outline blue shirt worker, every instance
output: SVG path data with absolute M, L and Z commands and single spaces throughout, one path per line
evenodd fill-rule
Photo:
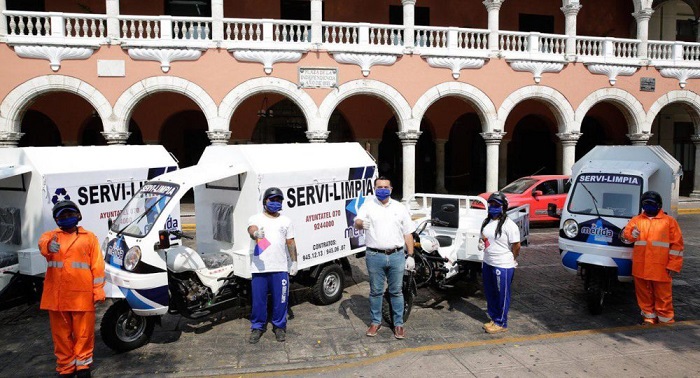
M 384 283 L 388 281 L 388 288 L 392 310 L 392 316 L 395 338 L 402 340 L 405 336 L 403 316 L 404 304 L 402 289 L 404 270 L 415 270 L 413 238 L 414 225 L 407 208 L 401 203 L 390 198 L 392 188 L 390 180 L 383 176 L 375 179 L 375 197 L 365 201 L 358 211 L 355 221 L 355 228 L 364 230 L 366 245 L 366 263 L 369 276 L 370 290 L 370 307 L 371 323 L 366 333 L 368 337 L 375 337 L 381 326 L 381 317 L 382 299 L 385 289 Z
M 507 317 L 511 300 L 511 286 L 520 249 L 520 231 L 517 225 L 507 216 L 508 202 L 504 194 L 495 191 L 488 199 L 488 215 L 482 224 L 481 232 L 482 236 L 479 248 L 484 250 L 482 273 L 484 292 L 487 303 L 487 311 L 490 321 L 482 326 L 487 333 L 498 333 L 507 331 Z
M 265 331 L 268 319 L 267 302 L 268 294 L 272 295 L 272 317 L 273 331 L 277 341 L 282 342 L 286 341 L 286 328 L 289 294 L 289 277 L 295 275 L 298 270 L 296 245 L 294 239 L 294 229 L 290 219 L 280 214 L 284 197 L 280 188 L 270 187 L 263 193 L 263 212 L 252 216 L 249 220 L 248 233 L 254 242 L 251 266 L 252 280 L 252 298 L 251 331 L 249 342 L 253 344 L 258 342 Z M 288 262 L 288 256 L 291 261 L 291 267 Z

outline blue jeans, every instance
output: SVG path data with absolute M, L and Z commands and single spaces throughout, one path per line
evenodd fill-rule
M 405 256 L 402 249 L 389 255 L 367 249 L 366 252 L 366 263 L 369 276 L 370 290 L 370 312 L 372 324 L 381 324 L 382 299 L 385 289 L 385 281 L 388 281 L 388 288 L 392 309 L 393 320 L 394 326 L 403 326 L 403 320 L 404 300 L 402 292 L 403 277 L 405 268 Z

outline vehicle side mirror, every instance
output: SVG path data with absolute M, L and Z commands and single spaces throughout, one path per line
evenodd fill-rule
M 549 203 L 547 207 L 547 212 L 548 216 L 559 219 L 561 218 L 561 214 L 557 212 L 557 205 L 554 203 Z
M 543 191 L 539 190 L 534 190 L 533 193 L 533 197 L 535 197 L 535 198 L 543 195 Z
M 170 247 L 171 246 L 170 241 L 170 232 L 167 230 L 160 230 L 158 234 L 159 238 L 159 243 L 158 241 L 157 249 L 166 249 Z
M 440 207 L 443 212 L 450 213 L 457 211 L 457 207 L 453 204 L 444 204 Z

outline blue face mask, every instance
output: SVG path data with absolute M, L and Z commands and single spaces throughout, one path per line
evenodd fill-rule
M 375 194 L 377 198 L 381 201 L 383 201 L 388 198 L 390 197 L 391 191 L 390 189 L 386 188 L 377 188 Z
M 489 217 L 494 218 L 495 218 L 499 217 L 502 213 L 502 207 L 498 206 L 489 206 L 488 209 L 488 213 Z
M 643 203 L 642 206 L 644 213 L 650 216 L 655 216 L 659 213 L 659 209 L 658 205 L 651 203 Z
M 69 230 L 77 226 L 77 225 L 79 221 L 79 217 L 77 216 L 72 216 L 74 217 L 69 217 L 58 219 L 56 219 L 56 224 L 63 230 Z
M 269 201 L 265 206 L 266 210 L 270 213 L 275 213 L 279 212 L 282 208 L 282 203 L 280 202 Z

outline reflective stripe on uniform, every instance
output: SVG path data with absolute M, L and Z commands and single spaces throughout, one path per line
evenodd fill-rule
M 50 261 L 47 263 L 47 267 L 54 268 L 62 268 L 63 266 L 63 262 L 61 261 Z
M 93 283 L 94 284 L 101 284 L 105 281 L 105 277 L 96 277 L 98 278 L 94 278 Z
M 673 250 L 669 250 L 669 255 L 671 255 L 683 257 L 684 254 L 683 251 Z
M 657 241 L 653 241 L 651 242 L 652 246 L 661 247 L 669 248 L 670 247 L 670 243 L 666 242 Z
M 77 365 L 75 366 L 85 366 L 90 364 L 94 361 L 93 360 L 92 358 L 89 358 L 85 360 L 76 360 L 75 364 Z
M 638 241 L 633 244 L 636 246 L 646 246 L 647 244 L 647 242 L 645 241 Z
M 72 262 L 72 267 L 78 269 L 87 269 L 89 270 L 90 268 L 89 264 L 82 262 Z
M 673 318 L 658 316 L 659 321 L 663 323 L 667 323 L 673 320 Z
M 657 318 L 657 315 L 654 313 L 649 314 L 644 312 L 645 311 L 641 311 L 641 315 L 646 318 L 651 319 Z

